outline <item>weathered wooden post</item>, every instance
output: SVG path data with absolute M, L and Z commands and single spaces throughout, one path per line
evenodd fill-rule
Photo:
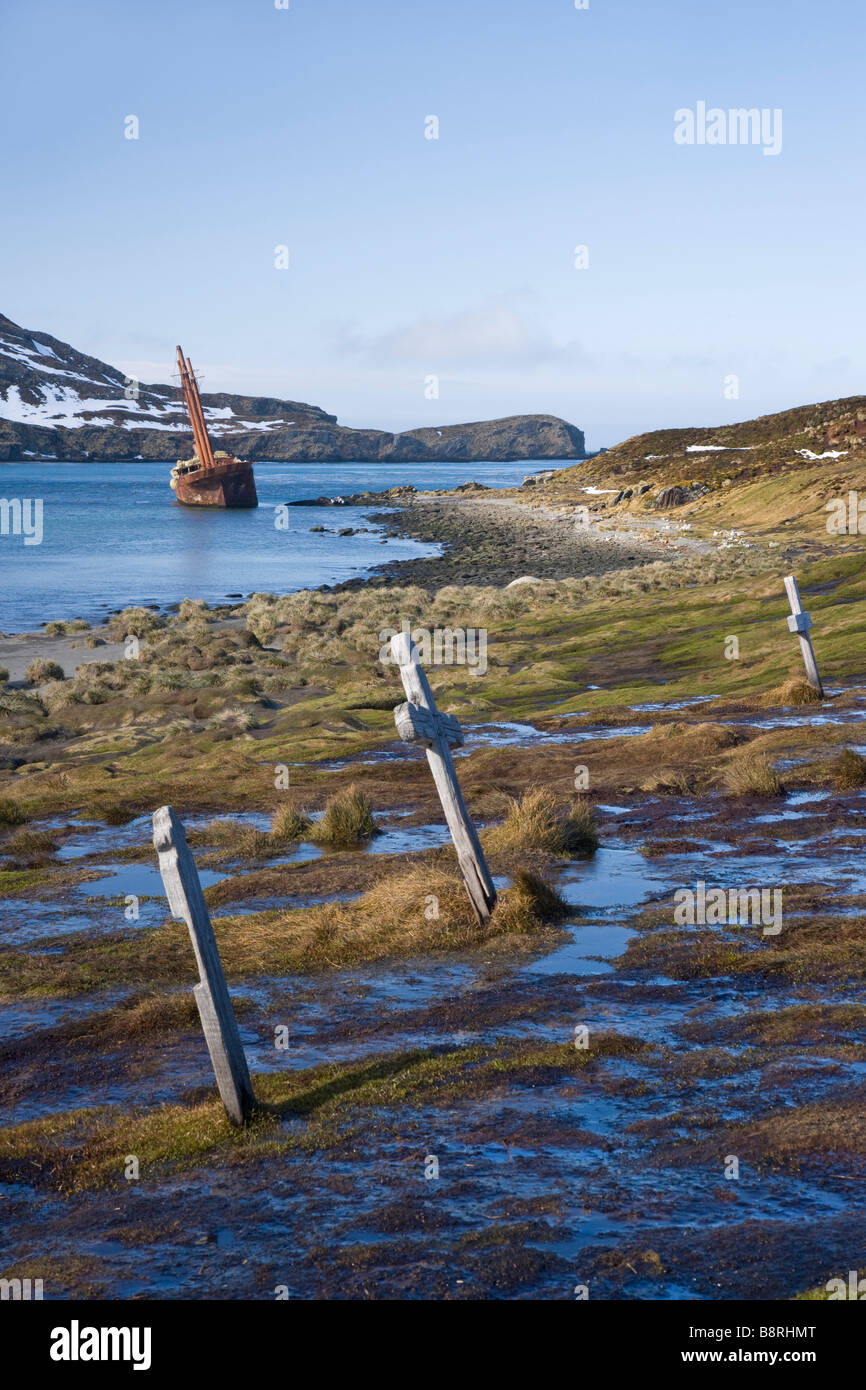
M 450 749 L 451 745 L 463 745 L 463 737 L 456 716 L 439 713 L 415 646 L 408 633 L 402 632 L 391 638 L 392 656 L 399 665 L 401 678 L 408 701 L 394 708 L 395 723 L 401 738 L 408 742 L 420 742 L 425 746 L 427 758 L 457 853 L 458 861 L 467 891 L 478 921 L 482 926 L 488 921 L 497 896 L 478 836 L 463 799 Z
M 254 1104 L 252 1085 L 213 930 L 193 857 L 187 845 L 183 825 L 171 806 L 163 806 L 153 814 L 154 844 L 158 852 L 159 866 L 172 916 L 187 922 L 200 976 L 194 992 L 219 1092 L 229 1119 L 235 1125 L 243 1125 Z
M 792 611 L 787 620 L 789 631 L 798 635 L 808 681 L 816 688 L 820 696 L 824 699 L 824 691 L 809 633 L 812 623 L 809 613 L 803 611 L 797 582 L 793 575 L 783 579 Z

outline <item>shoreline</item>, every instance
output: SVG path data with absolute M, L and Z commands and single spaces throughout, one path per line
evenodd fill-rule
M 615 570 L 633 568 L 686 553 L 712 549 L 706 542 L 680 536 L 668 523 L 660 522 L 635 528 L 603 528 L 594 519 L 587 527 L 575 521 L 575 507 L 552 508 L 530 504 L 510 496 L 500 497 L 425 493 L 393 503 L 396 510 L 369 513 L 369 519 L 383 528 L 387 535 L 438 543 L 444 548 L 441 555 L 386 563 L 366 575 L 331 587 L 332 593 L 368 585 L 374 588 L 403 582 L 436 589 L 452 584 L 504 587 L 518 579 L 554 580 L 600 576 Z
M 681 537 L 663 521 L 643 522 L 639 528 L 611 527 L 610 520 L 579 528 L 573 519 L 574 507 L 547 507 L 515 498 L 507 487 L 480 496 L 456 492 L 418 492 L 409 497 L 387 493 L 371 494 L 365 500 L 365 518 L 381 530 L 382 538 L 409 539 L 442 546 L 442 553 L 383 562 L 351 578 L 315 586 L 310 592 L 339 592 L 396 585 L 417 585 L 433 590 L 452 584 L 503 587 L 521 577 L 551 581 L 572 577 L 600 576 L 614 570 L 635 567 L 709 545 Z M 91 651 L 83 646 L 86 630 L 69 637 L 46 634 L 38 629 L 0 633 L 0 667 L 9 667 L 11 681 L 20 680 L 27 663 L 37 656 L 47 656 L 63 665 L 122 659 L 123 644 L 109 643 Z M 161 606 L 139 602 L 128 606 L 147 606 L 167 617 L 185 599 L 196 599 L 199 595 L 186 593 Z M 234 610 L 252 597 L 247 593 L 241 599 L 208 605 L 211 611 Z M 91 619 L 89 631 L 97 633 L 119 609 Z M 43 621 L 76 621 L 80 614 L 65 618 L 52 610 Z

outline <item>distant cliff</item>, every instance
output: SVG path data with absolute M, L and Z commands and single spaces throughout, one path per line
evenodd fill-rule
M 44 332 L 25 330 L 0 314 L 0 462 L 30 458 L 68 461 L 103 460 L 173 460 L 193 454 L 192 438 L 177 386 L 132 383 L 116 368 L 80 352 Z M 460 425 L 421 428 L 399 433 L 341 427 L 334 416 L 306 403 L 220 393 L 201 394 L 207 423 L 215 447 L 251 460 L 346 461 L 458 461 L 584 458 L 584 432 L 556 416 L 522 415 Z

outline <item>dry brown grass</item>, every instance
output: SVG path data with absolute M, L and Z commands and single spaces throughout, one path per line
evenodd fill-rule
M 311 831 L 312 821 L 294 802 L 287 802 L 276 809 L 273 815 L 270 831 L 271 840 L 278 843 L 290 843 L 304 838 Z
M 641 743 L 669 742 L 672 746 L 665 750 L 667 756 L 674 752 L 685 761 L 706 756 L 734 746 L 742 742 L 746 735 L 742 731 L 710 722 L 702 722 L 694 725 L 677 722 L 657 724 L 645 734 L 638 737 Z
M 841 754 L 833 767 L 833 783 L 839 790 L 847 790 L 858 789 L 866 786 L 866 758 L 850 749 L 845 749 Z
M 0 799 L 0 826 L 11 826 L 22 825 L 26 820 L 26 816 L 20 807 L 13 800 L 6 798 Z
M 479 928 L 461 880 L 431 864 L 382 880 L 352 903 L 331 902 L 298 909 L 275 909 L 233 917 L 216 918 L 213 924 L 221 958 L 229 978 L 291 975 L 344 967 L 391 957 L 476 948 L 499 938 L 508 939 L 517 949 L 521 937 L 533 938 L 571 911 L 544 882 L 532 874 L 516 871 L 512 887 L 501 894 L 486 928 Z M 181 923 L 168 921 L 148 933 L 68 937 L 63 957 L 12 951 L 0 952 L 0 996 L 89 992 L 112 984 L 139 985 L 148 989 L 193 978 L 188 933 Z
M 830 1167 L 841 1160 L 849 1162 L 866 1158 L 866 1117 L 855 1093 L 850 1100 L 827 1101 L 793 1108 L 778 1109 L 759 1119 L 728 1131 L 731 1143 L 740 1146 L 729 1150 L 759 1163 L 795 1171 L 805 1162 L 819 1160 Z
M 770 708 L 796 706 L 821 703 L 821 697 L 816 689 L 803 678 L 792 678 L 777 687 L 769 690 L 754 700 L 754 708 Z
M 484 832 L 483 841 L 486 848 L 492 853 L 537 849 L 556 855 L 593 852 L 599 843 L 593 808 L 584 800 L 576 798 L 569 809 L 562 807 L 553 793 L 544 788 L 532 786 L 519 799 L 509 798 L 509 808 L 503 823 Z
M 351 903 L 326 903 L 299 911 L 253 914 L 237 921 L 216 924 L 222 958 L 229 973 L 244 973 L 273 962 L 275 954 L 285 954 L 288 968 L 308 970 L 332 968 L 393 955 L 405 956 L 433 951 L 471 949 L 494 937 L 531 935 L 560 920 L 570 910 L 550 887 L 535 875 L 518 870 L 511 887 L 500 894 L 486 929 L 478 926 L 462 881 L 439 868 L 418 866 L 401 875 L 385 879 Z
M 657 773 L 653 774 L 641 783 L 640 790 L 651 794 L 662 795 L 676 795 L 680 796 L 690 794 L 693 790 L 693 779 L 685 772 L 675 769 L 666 768 Z
M 27 683 L 34 686 L 43 684 L 49 681 L 61 681 L 65 679 L 65 673 L 62 667 L 56 662 L 43 658 L 35 658 L 28 666 L 25 673 L 25 679 Z
M 747 749 L 731 760 L 723 774 L 724 785 L 729 794 L 735 796 L 751 795 L 769 797 L 781 797 L 784 793 L 784 788 L 767 756 L 759 752 Z
M 337 846 L 351 846 L 370 838 L 377 833 L 370 803 L 365 793 L 353 785 L 330 796 L 326 804 L 323 817 L 313 825 L 309 837 L 317 842 Z
M 256 858 L 266 854 L 271 847 L 269 833 L 230 818 L 213 820 L 205 827 L 202 836 L 204 841 L 232 851 L 240 858 Z
M 50 832 L 34 830 L 26 826 L 16 830 L 5 842 L 2 847 L 2 853 L 11 857 L 17 866 L 28 867 L 37 867 L 48 861 L 54 854 L 59 846 Z

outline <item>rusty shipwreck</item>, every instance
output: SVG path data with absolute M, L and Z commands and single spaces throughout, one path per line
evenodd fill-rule
M 214 452 L 207 430 L 197 382 L 191 363 L 178 345 L 177 354 L 182 392 L 193 434 L 195 452 L 192 459 L 179 461 L 171 471 L 170 483 L 178 502 L 188 506 L 239 508 L 253 508 L 259 505 L 252 464 L 220 451 Z

